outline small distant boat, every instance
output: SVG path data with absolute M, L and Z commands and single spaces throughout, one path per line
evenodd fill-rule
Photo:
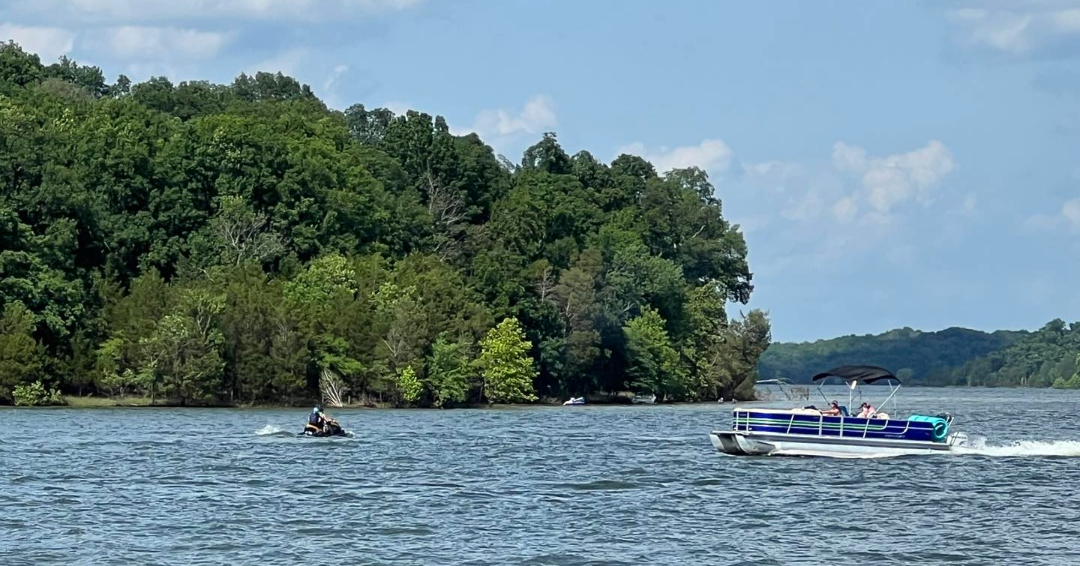
M 841 457 L 872 457 L 943 453 L 969 445 L 968 436 L 962 432 L 949 432 L 954 418 L 947 414 L 932 416 L 914 414 L 905 419 L 891 416 L 879 410 L 867 417 L 850 416 L 847 407 L 852 405 L 852 396 L 860 384 L 888 383 L 891 390 L 882 407 L 900 390 L 900 381 L 887 370 L 874 366 L 841 366 L 814 376 L 811 380 L 819 384 L 819 392 L 829 402 L 820 388 L 828 377 L 839 377 L 848 383 L 848 406 L 838 406 L 840 415 L 827 415 L 813 406 L 792 409 L 734 408 L 731 430 L 713 430 L 709 436 L 714 447 L 724 453 L 734 455 L 775 455 Z
M 632 398 L 631 403 L 634 404 L 654 404 L 657 398 L 655 394 L 644 395 L 638 394 Z
M 564 402 L 562 406 L 581 405 L 585 404 L 585 397 L 572 397 L 572 398 Z

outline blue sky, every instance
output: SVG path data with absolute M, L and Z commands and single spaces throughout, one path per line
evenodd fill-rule
M 48 61 L 63 54 L 139 81 L 154 75 L 228 82 L 241 71 L 282 71 L 308 83 L 333 107 L 343 108 L 353 103 L 442 114 L 456 131 L 474 131 L 513 160 L 545 131 L 555 131 L 569 153 L 583 148 L 606 160 L 624 151 L 644 155 L 661 169 L 695 164 L 708 170 L 730 220 L 743 226 L 757 286 L 750 306 L 770 310 L 775 340 L 788 341 L 877 332 L 897 327 L 1035 328 L 1052 318 L 1080 319 L 1080 236 L 1080 0 L 954 0 L 894 2 L 789 1 L 717 2 L 710 1 L 336 0 L 8 0 L 0 9 L 0 38 L 13 38 Z

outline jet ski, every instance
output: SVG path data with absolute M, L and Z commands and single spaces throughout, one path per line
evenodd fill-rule
M 299 437 L 307 436 L 310 437 L 322 437 L 345 436 L 351 436 L 351 434 L 343 429 L 335 419 L 328 419 L 326 424 L 322 429 L 310 424 L 305 425 L 304 431 L 296 435 Z

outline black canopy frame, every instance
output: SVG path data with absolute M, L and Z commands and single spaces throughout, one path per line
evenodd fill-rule
M 831 377 L 843 379 L 848 385 L 848 402 L 847 406 L 849 411 L 852 404 L 852 394 L 860 384 L 872 384 L 883 382 L 889 385 L 890 393 L 878 407 L 883 408 L 892 399 L 903 383 L 890 371 L 882 367 L 869 365 L 848 365 L 834 368 L 817 374 L 812 377 L 812 382 L 818 383 L 818 391 L 826 403 L 830 403 L 829 399 L 821 388 L 825 381 Z M 862 399 L 862 392 L 859 390 L 859 398 Z M 894 411 L 897 405 L 894 400 Z
M 812 382 L 817 382 L 834 376 L 843 379 L 848 382 L 855 381 L 867 384 L 872 384 L 877 382 L 889 380 L 897 384 L 901 384 L 900 380 L 888 370 L 879 366 L 863 365 L 849 365 L 845 366 L 841 366 L 819 373 L 812 377 Z

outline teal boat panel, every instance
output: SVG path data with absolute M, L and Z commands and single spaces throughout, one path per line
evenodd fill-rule
M 922 422 L 931 423 L 933 427 L 933 439 L 936 441 L 941 441 L 947 437 L 949 425 L 948 421 L 944 418 L 937 416 L 911 415 L 907 420 L 914 422 Z

